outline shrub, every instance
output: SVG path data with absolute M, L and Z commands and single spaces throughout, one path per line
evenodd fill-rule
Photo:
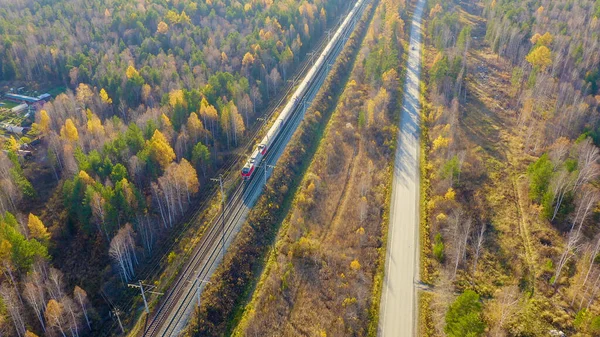
M 485 328 L 485 324 L 482 319 L 482 304 L 481 306 L 479 295 L 471 290 L 467 290 L 457 298 L 451 305 L 445 317 L 446 325 L 444 329 L 448 337 L 472 337 L 481 336 L 484 332 Z
M 543 154 L 537 161 L 530 165 L 528 169 L 528 173 L 530 181 L 530 195 L 533 200 L 540 202 L 543 198 L 547 190 L 553 171 L 553 166 L 549 158 L 548 154 Z
M 441 263 L 443 263 L 445 258 L 444 250 L 445 248 L 444 244 L 442 241 L 442 237 L 440 233 L 437 233 L 435 237 L 434 242 L 433 253 L 436 259 Z

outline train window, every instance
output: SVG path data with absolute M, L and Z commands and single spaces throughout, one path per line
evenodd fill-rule
M 247 174 L 249 172 L 249 168 L 245 167 L 242 169 L 242 173 L 245 174 Z

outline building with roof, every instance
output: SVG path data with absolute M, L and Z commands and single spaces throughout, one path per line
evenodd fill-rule
M 25 133 L 26 131 L 27 133 L 26 128 L 6 123 L 1 123 L 0 126 L 1 127 L 7 131 L 11 133 L 18 134 L 20 135 Z
M 39 102 L 41 101 L 46 102 L 50 100 L 51 99 L 51 95 L 47 93 L 40 95 L 36 97 L 29 96 L 12 93 L 6 93 L 5 95 L 5 99 L 15 102 L 20 103 L 34 104 Z
M 20 113 L 28 109 L 28 105 L 24 103 L 22 104 L 20 104 L 12 108 L 11 111 L 12 112 L 16 114 Z
M 5 99 L 15 102 L 20 103 L 27 103 L 32 104 L 38 102 L 40 99 L 36 97 L 27 96 L 18 94 L 10 93 L 5 94 Z
M 45 93 L 37 97 L 40 101 L 44 101 L 48 102 L 51 98 L 52 97 L 49 93 Z

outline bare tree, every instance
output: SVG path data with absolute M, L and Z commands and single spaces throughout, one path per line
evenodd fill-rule
M 551 186 L 553 186 L 553 204 L 555 200 L 555 205 L 551 221 L 553 221 L 557 215 L 561 205 L 564 199 L 568 192 L 572 190 L 573 185 L 573 181 L 571 178 L 571 176 L 567 170 L 561 170 L 559 173 L 552 176 Z
M 277 68 L 273 68 L 270 73 L 269 78 L 274 89 L 274 92 L 276 96 L 277 94 L 277 89 L 281 82 L 281 76 Z
M 3 302 L 13 322 L 17 335 L 20 337 L 24 335 L 26 330 L 21 301 L 19 300 L 16 292 L 13 288 L 6 285 L 5 283 L 0 286 L 0 297 L 2 297 Z
M 578 163 L 578 167 L 579 171 L 577 178 L 574 185 L 574 189 L 577 189 L 581 186 L 592 180 L 600 174 L 600 170 L 598 168 L 598 161 L 600 160 L 600 156 L 599 149 L 595 146 L 590 138 L 583 141 L 579 149 Z
M 51 298 L 52 298 L 58 301 L 65 295 L 64 291 L 63 274 L 60 270 L 50 267 L 49 270 L 48 277 L 46 281 L 46 287 Z
M 65 296 L 61 301 L 61 305 L 62 304 L 66 312 L 66 316 L 70 331 L 72 336 L 77 337 L 79 336 L 80 323 L 81 319 L 81 314 L 78 310 L 73 300 L 69 296 Z
M 23 293 L 26 300 L 33 310 L 41 325 L 44 332 L 46 331 L 46 328 L 44 320 L 44 314 L 46 303 L 45 295 L 43 287 L 43 277 L 39 272 L 34 271 L 28 275 L 26 280 L 24 284 L 24 289 Z
M 484 222 L 480 228 L 477 238 L 477 240 L 475 248 L 475 253 L 473 265 L 473 273 L 475 273 L 477 269 L 477 266 L 481 251 L 484 242 L 486 229 L 486 223 Z
M 490 304 L 491 308 L 490 312 L 495 316 L 490 327 L 490 336 L 505 336 L 503 329 L 505 322 L 515 314 L 520 297 L 519 290 L 515 284 L 501 288 L 498 292 L 494 297 L 495 297 Z
M 135 253 L 135 245 L 133 237 L 133 230 L 130 224 L 127 224 L 119 230 L 117 234 L 112 240 L 110 244 L 109 255 L 116 261 L 119 266 L 120 274 L 124 283 L 132 279 L 135 274 L 134 267 L 138 262 Z
M 88 315 L 87 310 L 87 306 L 88 300 L 87 293 L 83 289 L 78 286 L 75 286 L 73 293 L 75 298 L 81 307 L 84 316 L 87 324 L 89 329 L 91 329 L 91 324 Z
M 600 198 L 597 192 L 591 189 L 584 191 L 584 195 L 580 198 L 574 218 L 568 235 L 567 244 L 557 264 L 557 266 L 552 284 L 555 284 L 558 280 L 562 269 L 570 257 L 573 251 L 576 247 L 580 239 L 581 231 L 582 226 L 590 212 L 593 208 Z
M 106 203 L 105 199 L 101 196 L 99 192 L 93 191 L 91 198 L 90 205 L 99 231 L 104 234 L 107 240 L 110 240 L 109 235 L 106 229 L 106 213 L 105 206 L 106 208 Z
M 152 250 L 154 242 L 154 235 L 153 220 L 149 218 L 147 213 L 141 214 L 138 212 L 136 215 L 136 224 L 137 230 L 141 237 L 142 242 L 146 252 L 150 255 L 152 254 Z
M 466 254 L 466 249 L 472 221 L 471 218 L 463 219 L 464 213 L 462 210 L 455 210 L 451 216 L 451 221 L 453 229 L 454 253 L 454 266 L 452 279 L 456 278 L 457 271 L 460 264 L 464 259 Z

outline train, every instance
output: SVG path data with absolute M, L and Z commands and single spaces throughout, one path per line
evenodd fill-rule
M 250 180 L 282 130 L 283 130 L 296 108 L 303 103 L 302 101 L 311 84 L 325 65 L 326 61 L 336 46 L 342 36 L 360 11 L 361 7 L 369 0 L 358 0 L 327 45 L 307 74 L 305 78 L 293 94 L 292 98 L 286 105 L 274 123 L 249 157 L 241 171 L 241 175 L 244 180 Z

